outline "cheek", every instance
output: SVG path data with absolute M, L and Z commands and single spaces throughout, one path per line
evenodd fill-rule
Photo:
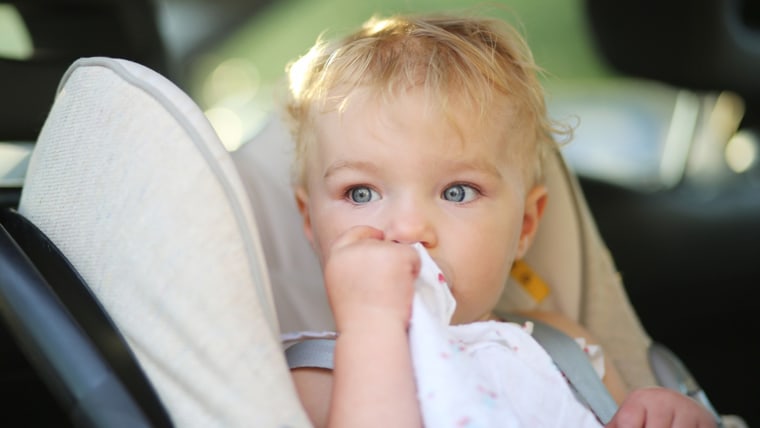
M 475 247 L 473 252 L 477 255 L 481 255 L 489 260 L 496 259 L 502 260 L 505 263 L 509 264 L 514 256 L 519 242 L 522 224 L 522 219 L 516 213 L 505 210 L 494 211 L 499 213 L 499 215 L 488 217 L 477 222 L 477 226 L 472 225 L 470 234 L 462 233 L 463 236 L 470 236 L 470 246 Z
M 519 226 L 521 222 L 515 221 L 513 214 L 504 213 L 499 219 L 489 220 L 484 220 L 458 231 L 455 236 L 450 237 L 455 253 L 449 256 L 451 261 L 457 264 L 455 275 L 457 280 L 455 285 L 460 296 L 471 303 L 462 302 L 467 306 L 473 304 L 472 310 L 482 311 L 487 306 L 495 304 L 499 297 L 508 278 L 517 249 L 519 241 L 520 231 Z
M 335 218 L 330 216 L 322 212 L 317 211 L 312 213 L 312 225 L 313 247 L 318 252 L 321 260 L 322 255 L 326 253 L 330 245 L 340 233 L 336 229 L 336 225 L 334 221 L 330 221 Z
M 314 206 L 312 212 L 312 223 L 313 245 L 315 249 L 321 255 L 326 254 L 333 242 L 346 231 L 355 226 L 368 223 L 362 213 L 349 207 L 342 201 L 329 201 Z

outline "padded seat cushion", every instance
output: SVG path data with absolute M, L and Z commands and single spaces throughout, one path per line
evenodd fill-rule
M 157 391 L 175 425 L 183 427 L 234 426 L 309 426 L 293 390 L 278 338 L 279 329 L 269 289 L 269 281 L 251 207 L 228 153 L 196 104 L 166 78 L 136 63 L 106 58 L 90 58 L 76 61 L 62 79 L 57 97 L 34 150 L 18 210 L 40 228 L 68 258 L 93 291 L 128 342 Z

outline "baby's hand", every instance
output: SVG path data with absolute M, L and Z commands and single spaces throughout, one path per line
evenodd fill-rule
M 659 387 L 637 389 L 630 393 L 621 405 L 618 411 L 606 427 L 611 428 L 663 428 L 667 427 L 680 428 L 714 428 L 717 424 L 712 414 L 698 402 L 676 391 Z
M 419 273 L 420 263 L 419 255 L 411 246 L 384 240 L 383 232 L 368 226 L 358 226 L 350 229 L 343 234 L 333 243 L 326 256 L 324 266 L 325 284 L 338 331 L 343 333 L 346 328 L 355 328 L 378 322 L 382 325 L 386 323 L 397 323 L 406 330 L 409 322 L 414 289 L 414 283 Z

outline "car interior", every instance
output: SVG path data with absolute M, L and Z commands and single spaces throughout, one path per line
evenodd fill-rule
M 0 244 L 0 356 L 0 395 L 9 410 L 4 419 L 32 426 L 180 426 L 201 420 L 196 408 L 210 406 L 217 421 L 254 420 L 263 425 L 304 423 L 292 394 L 276 338 L 280 331 L 330 328 L 330 319 L 316 263 L 299 229 L 287 175 L 289 135 L 274 116 L 235 150 L 226 150 L 190 93 L 185 62 L 195 51 L 211 45 L 244 19 L 272 6 L 264 2 L 195 2 L 209 24 L 196 30 L 196 40 L 182 47 L 162 29 L 155 1 L 73 0 L 64 2 L 4 2 L 21 16 L 33 42 L 34 54 L 24 59 L 0 58 L 0 85 L 10 102 L 0 110 L 0 162 L 4 166 Z M 700 1 L 685 8 L 672 2 L 626 2 L 612 6 L 597 0 L 580 1 L 601 55 L 622 75 L 635 77 L 640 86 L 622 82 L 612 95 L 579 87 L 564 88 L 551 109 L 560 114 L 586 114 L 575 138 L 591 142 L 570 147 L 558 158 L 552 188 L 561 188 L 555 211 L 547 213 L 546 244 L 538 243 L 527 262 L 551 284 L 562 283 L 543 304 L 579 320 L 599 337 L 632 387 L 656 382 L 702 399 L 724 417 L 724 426 L 752 426 L 760 420 L 751 392 L 760 374 L 754 363 L 759 355 L 750 344 L 760 325 L 753 315 L 752 284 L 760 273 L 751 259 L 760 231 L 757 160 L 738 172 L 729 161 L 729 146 L 744 144 L 739 160 L 746 160 L 757 146 L 760 56 L 760 8 L 750 1 Z M 230 337 L 215 337 L 220 327 L 238 331 L 237 325 L 248 325 L 239 360 L 261 362 L 259 372 L 229 361 Z M 231 288 L 247 311 L 229 311 L 230 302 L 213 302 L 203 285 L 241 283 L 250 284 L 246 292 Z M 664 110 L 666 138 L 654 138 L 638 126 L 654 104 Z M 128 284 L 151 284 L 182 283 L 185 287 L 158 287 L 155 293 L 135 298 Z M 623 139 L 608 156 L 590 157 L 599 142 Z M 608 121 L 604 137 L 592 134 L 595 114 Z M 505 311 L 521 300 L 518 284 L 503 301 Z M 231 314 L 212 326 L 198 322 L 202 317 L 227 312 Z M 160 302 L 173 299 L 190 302 L 179 312 Z M 140 314 L 165 313 L 150 319 L 148 335 Z M 625 152 L 635 142 L 647 145 L 644 151 Z M 243 272 L 227 270 L 229 264 L 246 267 Z M 238 252 L 218 250 L 231 244 Z M 208 404 L 208 396 L 225 397 Z

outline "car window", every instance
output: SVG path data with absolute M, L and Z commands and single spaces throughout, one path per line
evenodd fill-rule
M 32 54 L 32 44 L 24 23 L 15 7 L 10 4 L 4 4 L 0 3 L 0 58 L 13 59 L 26 59 Z

